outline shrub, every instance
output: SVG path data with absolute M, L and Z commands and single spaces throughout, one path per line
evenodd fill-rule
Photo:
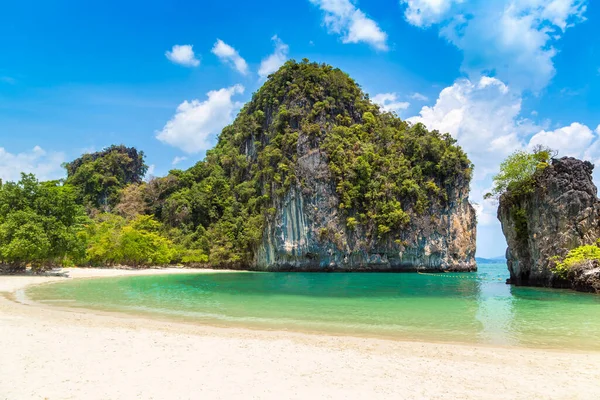
M 63 265 L 71 259 L 79 259 L 83 256 L 84 245 L 78 233 L 82 230 L 87 219 L 83 208 L 77 204 L 74 190 L 69 186 L 62 186 L 58 181 L 40 182 L 32 175 L 23 174 L 19 182 L 9 182 L 0 186 L 0 262 L 10 265 L 16 269 L 21 269 L 29 265 L 37 269 Z
M 553 270 L 556 275 L 563 279 L 568 279 L 571 269 L 575 266 L 584 262 L 589 261 L 600 260 L 600 247 L 597 245 L 586 245 L 575 248 L 569 251 L 566 257 L 561 261 L 555 257 L 553 260 L 555 264 Z
M 119 264 L 137 266 L 165 265 L 177 260 L 178 253 L 173 242 L 161 234 L 162 225 L 151 216 L 140 215 L 131 221 L 127 221 L 123 218 L 115 215 L 103 214 L 94 223 L 90 224 L 86 233 L 87 250 L 86 255 L 86 262 L 93 265 L 112 265 Z
M 346 222 L 347 226 L 350 230 L 354 230 L 358 225 L 358 221 L 353 217 L 349 217 Z

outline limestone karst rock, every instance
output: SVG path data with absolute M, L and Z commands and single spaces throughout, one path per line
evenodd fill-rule
M 510 283 L 518 285 L 565 287 L 573 287 L 579 290 L 591 290 L 600 276 L 600 272 L 593 262 L 586 266 L 579 266 L 570 280 L 561 279 L 552 271 L 552 257 L 564 257 L 568 251 L 580 246 L 594 244 L 600 237 L 600 201 L 597 196 L 597 189 L 592 180 L 593 165 L 589 162 L 567 157 L 554 159 L 551 164 L 535 177 L 533 192 L 525 195 L 515 196 L 508 192 L 501 196 L 498 214 L 508 244 L 507 261 L 510 274 Z
M 222 131 L 216 147 L 208 152 L 205 160 L 190 169 L 172 174 L 171 181 L 177 188 L 167 198 L 160 212 L 161 219 L 175 228 L 184 226 L 203 242 L 211 266 L 267 270 L 334 271 L 344 270 L 413 271 L 419 270 L 466 271 L 475 270 L 476 215 L 468 199 L 472 165 L 465 154 L 450 135 L 428 130 L 421 124 L 412 125 L 376 105 L 346 73 L 327 65 L 305 62 L 289 61 L 270 77 L 241 110 L 233 123 Z

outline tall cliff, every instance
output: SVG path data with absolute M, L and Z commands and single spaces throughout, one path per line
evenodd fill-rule
M 509 192 L 503 194 L 500 198 L 498 217 L 508 244 L 507 261 L 510 274 L 510 283 L 518 285 L 569 287 L 581 286 L 581 280 L 587 279 L 585 275 L 590 269 L 581 269 L 572 280 L 563 279 L 553 270 L 553 258 L 563 257 L 571 250 L 579 246 L 594 244 L 600 237 L 600 202 L 597 196 L 597 189 L 592 180 L 593 165 L 586 161 L 566 157 L 555 160 L 534 178 L 533 190 L 529 193 L 516 196 Z
M 233 124 L 223 130 L 215 149 L 208 152 L 206 159 L 187 171 L 174 172 L 162 184 L 173 186 L 157 214 L 165 223 L 194 232 L 194 242 L 209 254 L 210 265 L 270 270 L 378 270 L 382 271 L 449 270 L 475 270 L 475 213 L 468 200 L 472 164 L 451 136 L 427 129 L 421 124 L 411 125 L 374 105 L 349 76 L 338 69 L 306 61 L 299 63 L 290 61 L 274 74 L 242 109 Z
M 255 263 L 259 269 L 294 270 L 307 270 L 415 271 L 424 270 L 447 271 L 471 271 L 477 269 L 474 261 L 476 226 L 475 213 L 468 201 L 468 179 L 457 180 L 447 188 L 448 202 L 431 204 L 425 212 L 413 214 L 409 223 L 389 234 L 381 237 L 370 234 L 368 226 L 348 227 L 344 214 L 339 210 L 340 200 L 335 189 L 335 183 L 328 168 L 326 155 L 320 151 L 309 151 L 298 159 L 298 175 L 304 185 L 293 185 L 282 198 L 276 200 L 276 214 L 267 221 L 265 233 L 256 254 Z

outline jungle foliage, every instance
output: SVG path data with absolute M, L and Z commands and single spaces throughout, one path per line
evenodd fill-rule
M 141 182 L 148 168 L 144 161 L 144 153 L 133 148 L 128 148 L 122 145 L 118 146 L 114 145 L 99 152 L 87 154 L 71 162 L 64 165 L 67 172 L 67 178 L 66 183 L 74 187 L 77 193 L 79 201 L 89 207 L 95 207 L 107 210 L 118 201 L 119 191 L 128 184 Z
M 35 268 L 49 266 L 70 264 L 84 257 L 85 245 L 78 235 L 84 228 L 88 220 L 83 207 L 76 202 L 76 194 L 73 187 L 60 185 L 58 181 L 40 182 L 31 174 L 22 174 L 21 181 L 4 183 L 0 188 L 0 262 L 16 270 L 28 264 Z

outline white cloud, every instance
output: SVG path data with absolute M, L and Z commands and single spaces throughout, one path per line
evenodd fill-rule
M 415 100 L 424 102 L 429 100 L 428 97 L 420 93 L 416 92 L 410 96 L 410 97 Z
M 528 143 L 527 149 L 530 150 L 537 145 L 541 145 L 549 147 L 557 151 L 559 157 L 568 156 L 589 161 L 595 164 L 594 176 L 596 185 L 600 187 L 600 126 L 594 130 L 584 124 L 578 122 L 574 122 L 569 125 L 553 130 L 542 130 L 532 136 Z
M 228 124 L 233 120 L 234 112 L 242 105 L 232 100 L 232 96 L 244 93 L 244 86 L 236 85 L 231 87 L 208 92 L 208 99 L 202 102 L 198 100 L 185 101 L 178 106 L 177 111 L 173 118 L 167 122 L 163 129 L 156 134 L 157 139 L 163 142 L 179 148 L 187 153 L 195 153 L 209 149 L 213 144 L 211 140 Z
M 421 27 L 432 25 L 439 25 L 440 35 L 462 50 L 464 57 L 462 68 L 472 79 L 477 79 L 483 74 L 493 74 L 517 89 L 525 89 L 537 91 L 545 87 L 556 73 L 552 60 L 556 53 L 554 43 L 559 40 L 567 28 L 583 20 L 586 9 L 587 0 L 473 0 L 469 1 L 447 0 L 402 0 L 408 7 L 404 14 L 409 23 Z
M 407 102 L 402 102 L 398 101 L 398 97 L 396 93 L 381 93 L 383 94 L 378 94 L 373 97 L 372 101 L 380 106 L 384 111 L 391 112 L 396 112 L 407 109 L 411 104 Z
M 528 146 L 530 149 L 537 145 L 542 145 L 559 150 L 561 156 L 569 156 L 582 158 L 584 153 L 595 139 L 595 135 L 590 128 L 580 123 L 575 122 L 570 125 L 551 131 L 543 130 L 534 135 L 529 142 Z
M 156 166 L 153 164 L 149 166 L 145 176 L 144 179 L 147 180 L 151 180 L 149 179 L 155 176 L 155 174 Z
M 4 181 L 19 181 L 21 172 L 34 173 L 39 180 L 51 180 L 65 178 L 65 172 L 61 165 L 65 162 L 65 157 L 63 153 L 57 152 L 47 152 L 37 145 L 30 151 L 15 154 L 11 153 L 0 147 L 0 178 Z
M 565 31 L 567 27 L 570 27 L 574 25 L 574 21 L 585 20 L 583 16 L 587 8 L 587 0 L 535 0 L 531 2 L 531 7 L 540 9 L 542 17 L 542 19 L 549 20 L 554 25 Z
M 355 43 L 364 42 L 379 50 L 388 50 L 387 41 L 387 35 L 378 25 L 375 21 L 367 17 L 365 13 L 359 9 L 349 0 L 308 0 L 313 4 L 317 6 L 325 13 L 324 20 L 324 24 L 327 28 L 329 33 L 341 35 L 343 43 Z
M 491 188 L 475 188 L 471 190 L 471 199 L 477 199 L 480 201 L 472 203 L 476 212 L 478 225 L 483 226 L 490 226 L 497 225 L 498 221 L 496 216 L 497 212 L 498 202 L 494 199 L 490 198 L 488 199 L 484 199 L 485 193 L 491 192 Z
M 182 162 L 187 160 L 187 157 L 183 156 L 184 157 L 177 156 L 173 159 L 172 164 L 174 167 Z
M 190 67 L 196 67 L 200 65 L 200 61 L 196 57 L 194 53 L 192 45 L 174 45 L 171 51 L 166 51 L 165 55 L 171 62 L 185 66 Z
M 284 64 L 288 57 L 289 50 L 289 46 L 282 41 L 277 35 L 276 35 L 271 38 L 275 45 L 274 53 L 262 60 L 258 73 L 261 78 L 265 78 L 269 75 L 275 72 Z
M 411 24 L 421 27 L 426 27 L 441 21 L 454 3 L 462 3 L 462 0 L 400 0 L 400 4 L 406 4 L 405 17 Z
M 484 77 L 475 82 L 465 79 L 458 80 L 451 86 L 441 91 L 435 105 L 423 107 L 419 115 L 408 119 L 412 123 L 421 122 L 429 128 L 450 133 L 465 151 L 476 167 L 471 192 L 471 200 L 477 204 L 478 219 L 480 224 L 496 224 L 495 205 L 483 199 L 491 186 L 491 177 L 497 172 L 500 162 L 513 151 L 523 148 L 527 137 L 537 132 L 539 128 L 529 120 L 520 117 L 522 99 L 519 93 L 511 90 L 503 82 L 494 78 Z
M 221 61 L 230 65 L 240 73 L 244 75 L 248 74 L 248 66 L 246 62 L 239 54 L 237 50 L 232 47 L 218 38 L 211 52 L 216 55 Z

